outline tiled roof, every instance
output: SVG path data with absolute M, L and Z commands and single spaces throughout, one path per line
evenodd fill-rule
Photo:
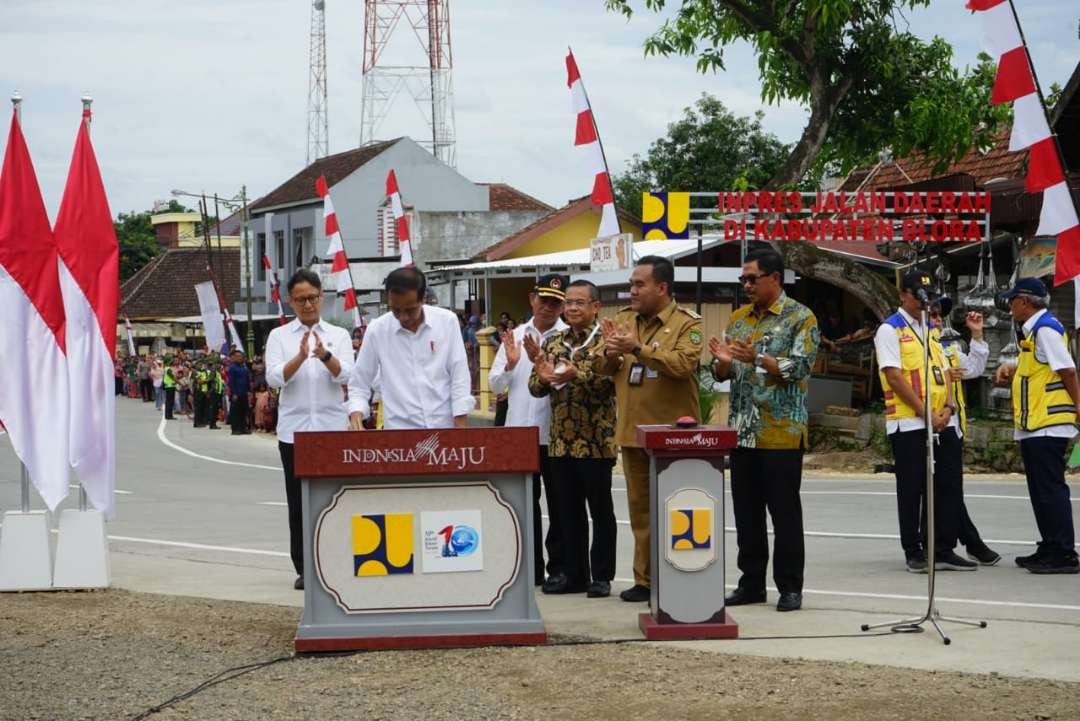
M 477 183 L 477 185 L 489 187 L 490 211 L 549 211 L 554 210 L 551 206 L 505 183 Z
M 199 315 L 199 308 L 194 285 L 211 279 L 206 269 L 207 257 L 205 247 L 166 249 L 120 286 L 120 313 L 132 319 L 153 319 Z M 232 308 L 242 297 L 240 285 L 241 271 L 240 248 L 213 248 L 213 266 L 217 282 L 228 307 Z
M 964 157 L 939 172 L 933 172 L 935 163 L 922 153 L 917 153 L 874 168 L 861 168 L 851 172 L 839 189 L 850 192 L 860 188 L 865 191 L 886 190 L 948 175 L 967 174 L 975 180 L 976 186 L 983 188 L 990 180 L 1023 178 L 1028 151 L 1009 152 L 1009 132 L 1005 131 L 998 138 L 994 146 L 986 154 L 974 148 Z M 863 184 L 869 174 L 869 180 Z
M 242 223 L 239 209 L 221 220 L 219 224 L 211 227 L 210 232 L 211 238 L 216 238 L 219 231 L 218 226 L 220 224 L 220 236 L 239 236 L 241 232 Z
M 316 199 L 315 182 L 320 175 L 325 176 L 328 185 L 333 186 L 400 140 L 398 139 L 370 144 L 363 147 L 328 156 L 317 160 L 253 204 L 250 209 L 256 212 L 266 208 Z
M 478 260 L 494 261 L 500 259 L 539 236 L 593 208 L 590 196 L 583 196 L 558 209 L 554 210 L 518 231 L 476 254 L 474 258 Z M 618 213 L 620 219 L 639 226 L 641 222 L 619 209 Z

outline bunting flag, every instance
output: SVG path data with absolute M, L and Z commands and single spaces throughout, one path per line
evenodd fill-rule
M 601 221 L 597 237 L 617 235 L 621 232 L 614 202 L 613 190 L 609 172 L 593 114 L 573 53 L 570 51 L 566 57 L 567 83 L 570 88 L 574 112 L 576 116 L 575 146 L 584 146 L 588 154 L 591 169 L 594 175 L 591 197 L 594 206 L 601 210 Z
M 134 357 L 137 355 L 136 344 L 135 344 L 133 328 L 129 318 L 125 315 L 124 319 L 128 345 L 129 356 Z
M 1080 275 L 1080 220 L 1063 168 L 1060 150 L 1048 124 L 1046 112 L 1011 0 L 968 0 L 965 7 L 981 14 L 983 50 L 999 61 L 991 98 L 993 104 L 1013 102 L 1013 124 L 1009 146 L 1010 151 L 1028 149 L 1028 164 L 1025 186 L 1029 193 L 1043 193 L 1037 236 L 1056 236 L 1055 269 L 1055 286 Z
M 273 213 L 266 213 L 263 218 L 264 220 L 264 252 L 263 259 L 264 267 L 267 271 L 274 270 L 274 278 L 276 279 L 277 258 L 276 245 L 272 229 L 272 223 Z M 270 272 L 265 273 L 265 297 L 270 298 L 273 287 L 273 283 Z
M 119 248 L 104 187 L 89 134 L 90 110 L 86 109 L 80 123 L 68 177 L 54 229 L 60 260 L 60 283 L 66 318 L 66 345 L 70 396 L 69 458 L 90 502 L 110 520 L 115 515 L 114 496 L 116 469 L 116 449 L 114 367 L 119 296 Z
M 13 113 L 0 179 L 0 308 L 0 362 L 5 378 L 0 385 L 0 411 L 15 452 L 26 467 L 32 481 L 50 510 L 54 510 L 69 492 L 69 442 L 68 437 L 70 398 L 67 366 L 64 304 L 60 289 L 59 255 L 18 117 Z
M 327 253 L 332 262 L 331 272 L 335 280 L 335 287 L 338 293 L 343 294 L 345 312 L 352 314 L 354 327 L 359 327 L 362 321 L 357 302 L 355 290 L 347 257 L 344 249 L 343 242 L 325 177 L 320 175 L 316 182 L 316 190 L 318 194 L 324 201 L 325 234 L 329 241 Z
M 386 194 L 391 204 L 393 214 L 395 221 L 395 232 L 398 243 L 401 258 L 399 267 L 410 267 L 414 266 L 410 240 L 408 220 L 405 215 L 404 208 L 394 170 L 390 168 L 386 181 Z
M 266 272 L 267 281 L 269 284 L 269 296 L 270 300 L 276 303 L 279 311 L 279 325 L 285 325 L 287 321 L 280 294 L 280 281 L 276 272 L 272 267 L 271 262 L 268 255 L 264 254 L 262 258 L 263 266 Z

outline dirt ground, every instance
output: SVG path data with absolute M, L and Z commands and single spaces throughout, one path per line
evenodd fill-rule
M 153 719 L 211 719 L 218 721 L 281 719 L 412 719 L 465 721 L 475 719 L 694 719 L 876 721 L 931 718 L 940 721 L 1070 721 L 1080 718 L 1080 684 L 845 664 L 713 654 L 639 643 L 376 653 L 298 658 L 263 667 L 205 690 L 146 717 Z M 91 593 L 0 595 L 0 720 L 132 719 L 230 668 L 288 656 L 299 613 L 295 608 L 152 595 L 113 590 Z

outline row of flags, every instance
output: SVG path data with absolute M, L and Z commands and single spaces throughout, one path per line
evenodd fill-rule
M 1036 236 L 1056 236 L 1055 286 L 1080 275 L 1080 220 L 1066 179 L 1060 150 L 1048 124 L 1047 115 L 1027 48 L 1011 0 L 968 0 L 966 8 L 978 13 L 982 24 L 982 47 L 998 64 L 991 100 L 992 105 L 1013 102 L 1013 120 L 1009 151 L 1028 150 L 1028 165 L 1025 186 L 1028 193 L 1042 193 L 1043 197 Z
M 0 365 L 4 370 L 4 382 L 0 384 L 0 415 L 16 452 L 50 511 L 68 495 L 70 472 L 73 468 L 94 507 L 111 519 L 114 513 L 115 461 L 114 356 L 119 288 L 119 250 L 109 207 L 89 134 L 90 111 L 87 106 L 80 124 L 66 185 L 55 224 L 50 225 L 16 108 L 12 117 L 0 179 L 0 306 Z

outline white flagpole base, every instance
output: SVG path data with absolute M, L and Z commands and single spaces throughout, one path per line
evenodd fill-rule
M 53 586 L 57 589 L 85 589 L 106 588 L 110 586 L 110 566 L 104 516 L 100 511 L 67 509 L 60 514 L 56 561 Z
M 44 511 L 26 512 L 6 512 L 3 517 L 3 527 L 0 533 L 0 592 L 50 590 L 52 586 L 51 556 L 47 515 Z

